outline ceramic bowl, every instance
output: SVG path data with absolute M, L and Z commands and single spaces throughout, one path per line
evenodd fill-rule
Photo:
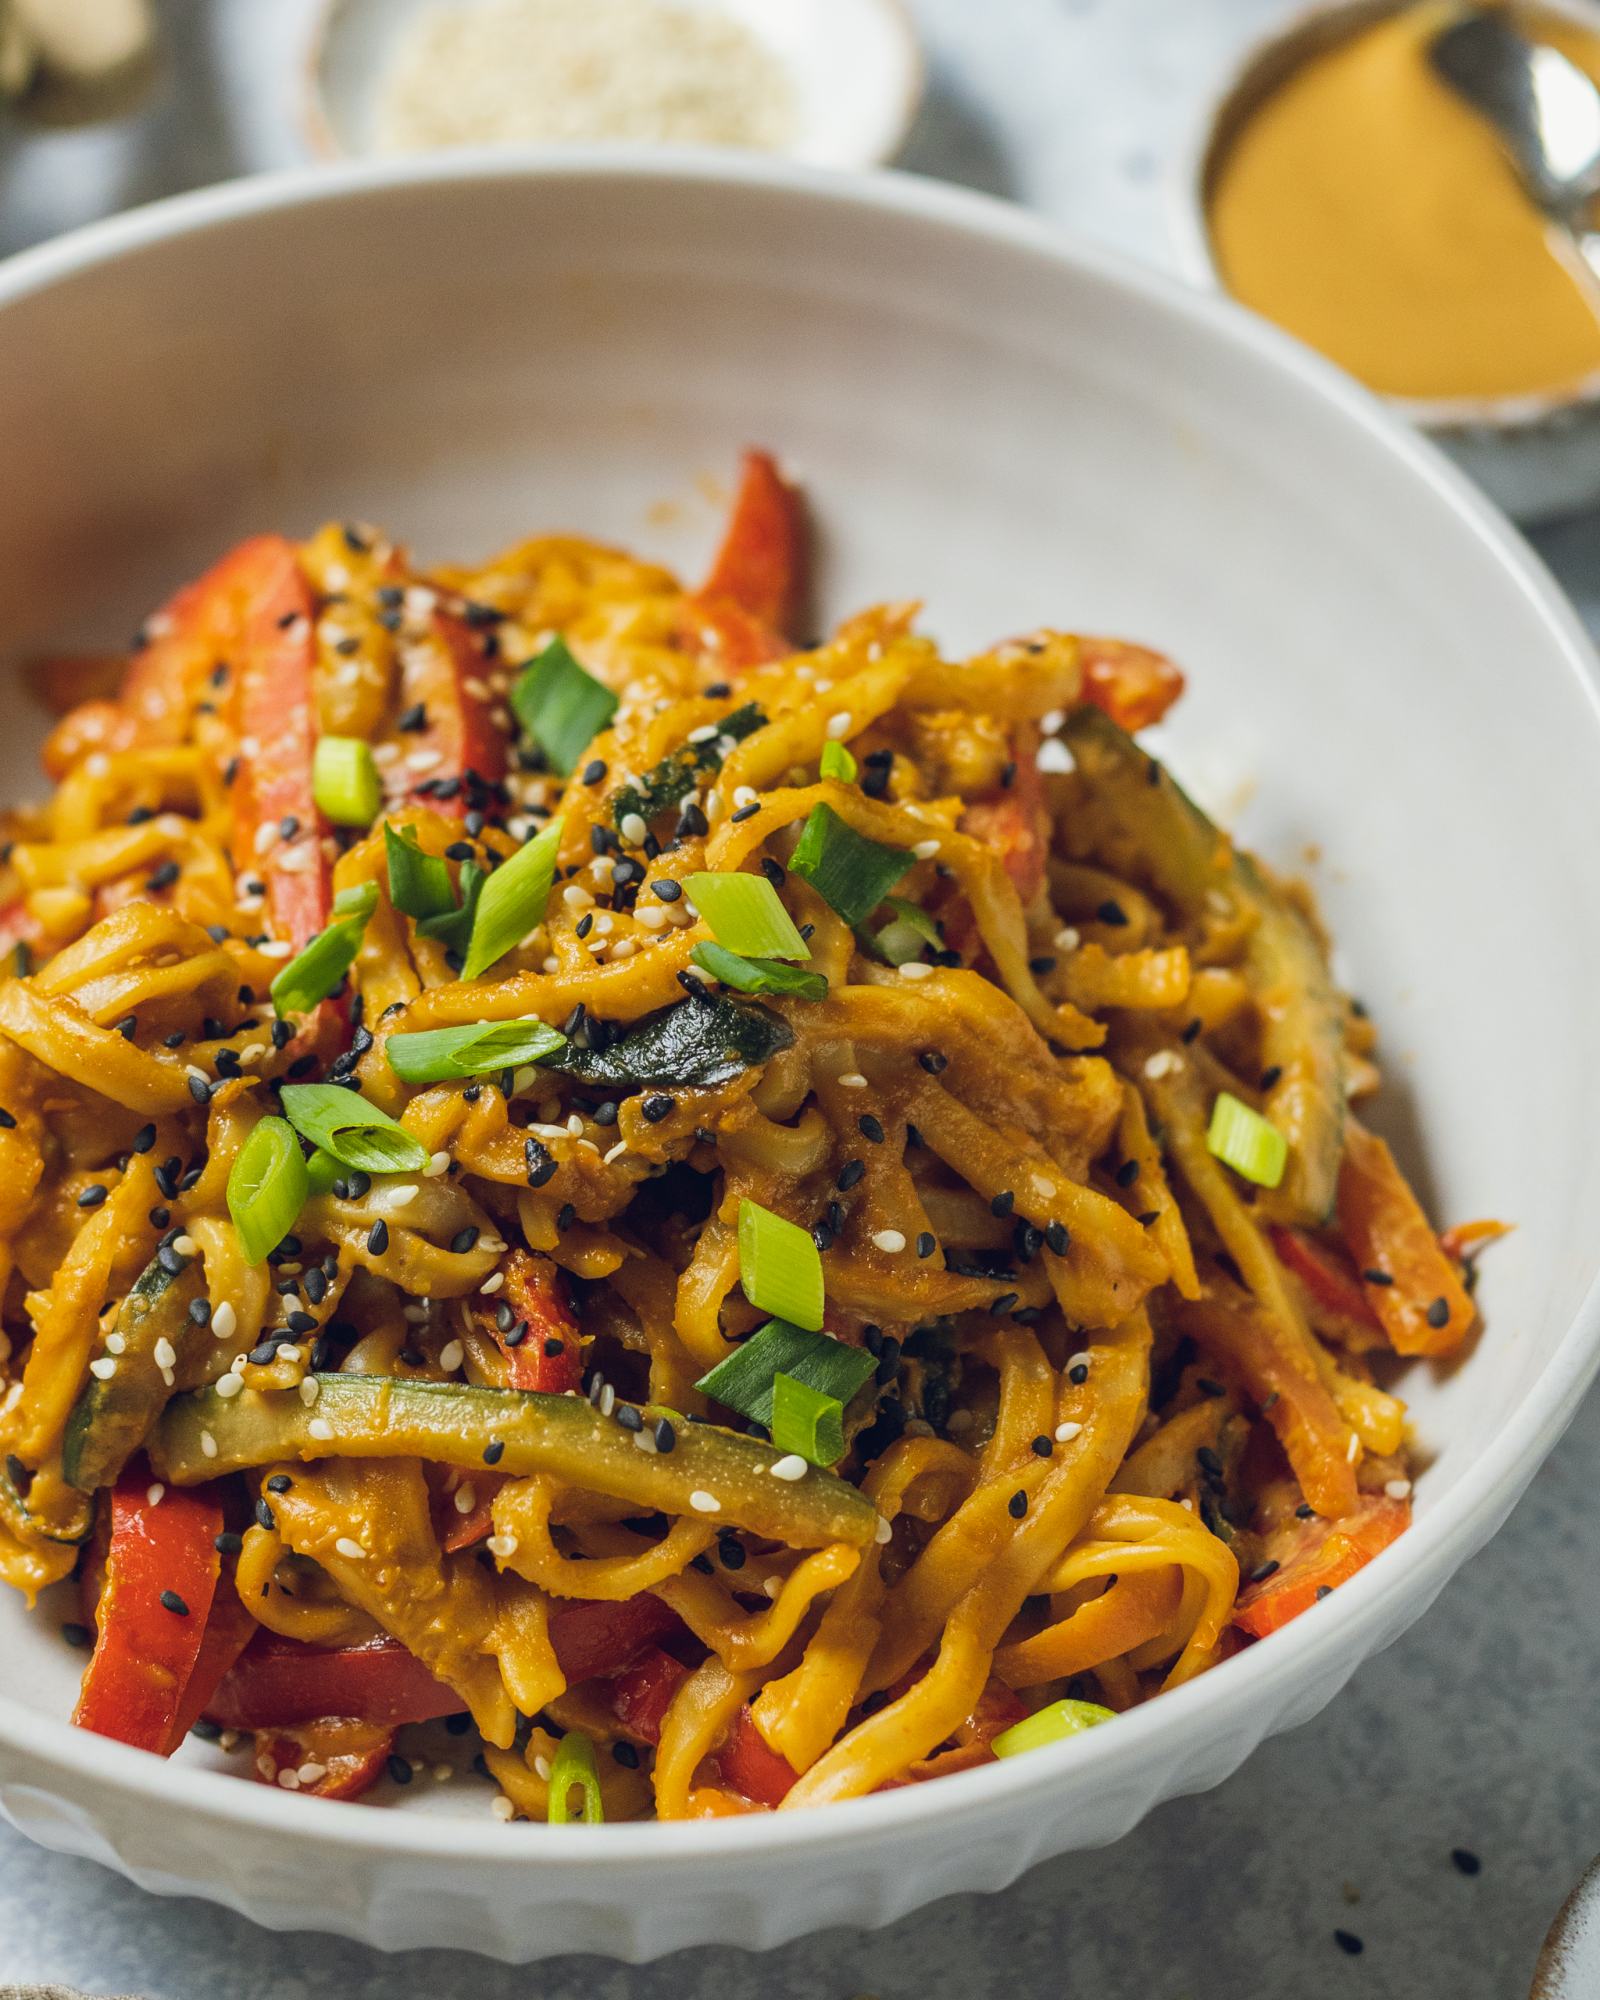
M 517 1960 L 582 1949 L 639 1958 L 709 1941 L 760 1947 L 827 1924 L 878 1925 L 945 1893 L 1002 1887 L 1040 1858 L 1120 1838 L 1158 1801 L 1223 1780 L 1265 1735 L 1311 1717 L 1498 1526 L 1571 1414 L 1600 1357 L 1600 1164 L 1591 1110 L 1600 1099 L 1600 847 L 1592 837 L 1600 736 L 1594 657 L 1566 602 L 1500 516 L 1429 447 L 1336 371 L 1229 304 L 1062 240 L 1016 210 L 916 180 L 858 180 L 723 156 L 561 155 L 536 163 L 459 156 L 242 183 L 132 215 L 17 259 L 0 276 L 0 653 L 112 642 L 234 536 L 352 517 L 386 522 L 430 559 L 481 552 L 538 528 L 581 528 L 695 570 L 707 557 L 736 449 L 748 439 L 778 448 L 815 496 L 825 613 L 921 594 L 928 628 L 958 649 L 1049 622 L 1125 634 L 1172 650 L 1192 677 L 1169 743 L 1178 770 L 1253 773 L 1242 835 L 1294 867 L 1320 847 L 1318 886 L 1348 974 L 1383 1030 L 1394 1083 L 1382 1118 L 1442 1216 L 1505 1215 L 1519 1228 L 1484 1261 L 1485 1334 L 1461 1366 L 1405 1371 L 1424 1470 L 1412 1531 L 1351 1582 L 1261 1646 L 1085 1738 L 950 1779 L 820 1811 L 677 1825 L 503 1826 L 470 1779 L 359 1807 L 295 1797 L 213 1769 L 197 1744 L 170 1765 L 67 1726 L 79 1667 L 55 1628 L 72 1606 L 0 1602 L 0 1807 L 33 1838 L 111 1864 L 156 1891 L 211 1896 L 270 1925 L 334 1929 L 383 1946 L 463 1945 Z M 38 791 L 22 694 L 0 745 L 0 796 Z
M 1530 525 L 1568 516 L 1600 500 L 1600 374 L 1566 391 L 1501 397 L 1386 398 L 1394 412 L 1426 433 L 1515 519 Z M 1318 0 L 1251 46 L 1205 109 L 1193 142 L 1180 153 L 1172 201 L 1173 236 L 1180 263 L 1189 277 L 1225 290 L 1208 226 L 1209 199 L 1220 163 L 1248 117 L 1304 63 L 1410 4 L 1412 0 Z M 1590 0 L 1539 0 L 1541 8 L 1600 29 L 1600 9 Z
M 784 153 L 811 164 L 854 170 L 887 163 L 900 149 L 922 98 L 923 68 L 917 33 L 901 0 L 759 0 L 689 0 L 689 4 L 732 17 L 776 56 L 791 81 L 796 107 L 795 132 Z M 385 67 L 406 29 L 419 15 L 437 10 L 441 0 L 324 0 L 314 26 L 306 69 L 303 128 L 312 151 L 323 158 L 360 157 L 376 150 L 376 108 Z
M 1600 1859 L 1595 1861 L 1576 1885 L 1558 1913 L 1544 1941 L 1535 1970 L 1530 2000 L 1588 2000 L 1600 1990 Z

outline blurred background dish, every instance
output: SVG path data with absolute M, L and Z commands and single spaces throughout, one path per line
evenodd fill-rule
M 313 36 L 305 125 L 312 149 L 326 156 L 421 150 L 450 145 L 586 142 L 721 144 L 784 153 L 813 164 L 850 168 L 883 164 L 897 153 L 916 111 L 923 83 L 916 35 L 897 0 L 534 0 L 328 0 Z
M 1180 250 L 1192 275 L 1219 285 L 1340 362 L 1442 445 L 1516 519 L 1557 519 L 1600 497 L 1600 286 L 1560 233 L 1534 206 L 1486 119 L 1457 97 L 1429 63 L 1429 42 L 1465 11 L 1447 0 L 1330 0 L 1278 27 L 1248 53 L 1205 118 L 1198 147 L 1182 171 L 1177 220 Z M 1515 16 L 1526 34 L 1556 44 L 1579 68 L 1600 76 L 1600 16 L 1573 0 L 1547 0 Z

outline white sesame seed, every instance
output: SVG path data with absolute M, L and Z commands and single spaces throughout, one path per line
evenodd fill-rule
M 169 1339 L 162 1335 L 156 1342 L 152 1351 L 157 1367 L 163 1369 L 170 1369 L 175 1367 L 177 1356 L 175 1348 Z
M 735 808 L 740 808 L 758 801 L 759 795 L 755 788 L 748 785 L 738 785 L 732 795 L 732 802 Z
M 314 1785 L 327 1774 L 327 1765 L 315 1762 L 308 1762 L 301 1765 L 298 1770 L 298 1777 L 301 1785 Z
M 146 1496 L 147 1504 L 152 1507 L 158 1506 L 165 1493 L 165 1486 L 160 1482 L 154 1482 L 148 1487 Z
M 806 1460 L 797 1453 L 790 1453 L 780 1458 L 769 1467 L 770 1475 L 786 1482 L 795 1482 L 804 1478 L 807 1468 Z M 697 1496 L 691 1495 L 691 1503 L 695 1503 Z
M 477 1498 L 475 1486 L 469 1481 L 465 1481 L 456 1490 L 454 1496 L 454 1506 L 461 1515 L 470 1515 L 474 1510 Z
M 533 1767 L 536 1775 L 542 1782 L 548 1783 L 551 1775 L 551 1768 L 549 1760 L 541 1754 L 536 1756 Z
M 439 1763 L 432 1768 L 431 1775 L 435 1781 L 441 1783 L 448 1782 L 455 1774 L 455 1767 L 446 1763 Z
M 1075 760 L 1069 747 L 1059 737 L 1051 737 L 1042 743 L 1037 754 L 1037 767 L 1042 773 L 1064 775 L 1076 769 Z
M 1083 1426 L 1080 1422 L 1068 1421 L 1060 1424 L 1056 1427 L 1054 1435 L 1057 1442 L 1069 1442 L 1081 1433 Z
M 504 1274 L 499 1271 L 495 1271 L 485 1280 L 480 1288 L 481 1292 L 486 1295 L 491 1295 L 499 1291 L 504 1283 Z
M 877 1519 L 875 1526 L 874 1537 L 875 1543 L 880 1546 L 887 1544 L 892 1539 L 893 1529 L 892 1524 L 887 1518 L 880 1515 Z
M 719 726 L 714 723 L 706 723 L 689 732 L 686 741 L 691 744 L 699 744 L 711 741 L 719 735 Z
M 1157 1051 L 1148 1058 L 1144 1065 L 1144 1074 L 1153 1082 L 1182 1068 L 1182 1058 L 1170 1048 Z
M 294 1791 L 300 1788 L 300 1777 L 297 1769 L 286 1766 L 278 1771 L 276 1777 L 276 1784 L 285 1790 Z
M 241 1065 L 253 1064 L 263 1059 L 268 1051 L 264 1043 L 252 1042 L 243 1046 L 238 1052 L 238 1060 Z
M 298 1344 L 290 1343 L 283 1343 L 278 1350 L 278 1358 L 286 1362 L 297 1363 L 303 1359 L 303 1350 Z
M 501 1792 L 491 1801 L 490 1812 L 498 1820 L 505 1823 L 511 1822 L 515 1816 L 515 1808 L 510 1798 Z
M 220 1377 L 214 1385 L 217 1395 L 224 1400 L 229 1400 L 242 1392 L 244 1385 L 242 1377 L 231 1369 Z
M 689 1496 L 691 1508 L 700 1513 L 716 1513 L 721 1511 L 721 1503 L 716 1497 L 702 1489 L 694 1489 Z
M 326 1419 L 319 1416 L 311 1419 L 307 1427 L 310 1436 L 319 1441 L 330 1441 L 334 1435 L 332 1426 Z
M 464 1347 L 460 1340 L 452 1340 L 442 1348 L 439 1357 L 439 1365 L 448 1373 L 452 1373 L 461 1367 L 464 1357 Z
M 258 955 L 274 960 L 287 959 L 292 955 L 293 947 L 287 940 L 269 940 L 256 947 Z
M 911 960 L 902 963 L 897 970 L 902 978 L 915 981 L 928 978 L 935 968 L 918 960 Z
M 1396 1478 L 1385 1483 L 1384 1490 L 1386 1497 L 1395 1500 L 1403 1500 L 1410 1496 L 1412 1489 L 1412 1482 L 1405 1478 Z
M 443 760 L 443 752 L 437 748 L 425 747 L 409 753 L 404 760 L 409 770 L 416 772 L 427 772 L 437 767 Z
M 863 1089 L 868 1087 L 868 1081 L 864 1074 L 857 1072 L 846 1072 L 839 1075 L 836 1080 L 841 1087 L 852 1089 Z
M 315 1403 L 320 1393 L 320 1380 L 314 1375 L 308 1375 L 297 1385 L 300 1399 L 304 1405 L 309 1407 Z
M 617 941 L 611 948 L 609 956 L 613 962 L 624 960 L 634 955 L 637 949 L 636 942 L 630 938 L 624 938 Z
M 1046 712 L 1039 720 L 1040 732 L 1046 735 L 1054 735 L 1060 731 L 1066 719 L 1065 710 L 1058 708 Z
M 416 1199 L 420 1191 L 417 1184 L 408 1182 L 389 1186 L 382 1190 L 383 1205 L 389 1209 L 402 1208 Z
M 622 837 L 629 845 L 642 846 L 648 835 L 648 828 L 644 819 L 636 812 L 630 812 L 623 815 L 619 824 L 619 831 Z
M 208 1430 L 203 1430 L 200 1436 L 200 1442 L 202 1453 L 207 1459 L 215 1459 L 218 1454 L 218 1447 L 215 1438 Z
M 649 931 L 658 931 L 669 923 L 669 913 L 666 907 L 659 903 L 638 908 L 634 913 L 636 924 Z
M 424 1302 L 410 1302 L 402 1308 L 402 1315 L 409 1323 L 419 1325 L 427 1322 L 431 1316 L 430 1306 Z
M 847 736 L 853 728 L 853 716 L 848 712 L 842 711 L 831 716 L 826 726 L 827 737 L 838 741 Z
M 582 1117 L 575 1112 L 569 1115 L 564 1129 L 569 1136 L 576 1137 L 583 1136 L 584 1126 Z
M 366 1558 L 368 1552 L 359 1542 L 348 1536 L 339 1536 L 334 1545 L 336 1553 L 348 1560 L 361 1560 Z
M 112 1355 L 120 1356 L 125 1350 L 126 1343 L 125 1338 L 120 1332 L 114 1331 L 107 1335 L 104 1344 L 107 1352 Z
M 500 1560 L 506 1560 L 515 1554 L 519 1545 L 518 1538 L 512 1535 L 494 1534 L 487 1538 L 486 1546 L 490 1554 Z
M 441 1150 L 433 1153 L 424 1172 L 426 1177 L 435 1178 L 445 1175 L 451 1163 L 448 1151 Z
M 98 1379 L 104 1381 L 114 1378 L 117 1371 L 117 1362 L 114 1358 L 103 1356 L 95 1359 L 90 1363 L 90 1372 Z
M 616 1393 L 614 1385 L 608 1382 L 603 1385 L 597 1406 L 601 1415 L 609 1418 L 614 1412 L 616 1401 Z
M 259 856 L 264 856 L 278 840 L 278 831 L 276 822 L 265 822 L 257 828 L 253 841 L 254 852 Z
M 213 1333 L 219 1339 L 230 1339 L 237 1330 L 237 1314 L 232 1302 L 225 1300 L 214 1306 L 211 1323 Z
M 626 1140 L 615 1143 L 603 1156 L 603 1164 L 611 1164 L 625 1155 L 629 1149 Z
M 1064 926 L 1057 932 L 1053 941 L 1057 950 L 1064 952 L 1075 951 L 1081 944 L 1081 933 L 1073 926 Z
M 888 1254 L 897 1254 L 905 1250 L 907 1239 L 903 1232 L 892 1228 L 886 1228 L 873 1233 L 871 1240 L 877 1248 Z
M 1078 1351 L 1069 1357 L 1065 1364 L 1065 1369 L 1069 1373 L 1074 1369 L 1079 1367 L 1088 1368 L 1091 1364 L 1090 1354 L 1086 1351 Z
M 594 908 L 595 898 L 592 892 L 580 883 L 570 882 L 564 888 L 562 894 L 564 903 L 570 910 L 581 911 Z
M 1360 1455 L 1361 1447 L 1361 1441 L 1358 1434 L 1352 1431 L 1349 1437 L 1346 1454 L 1347 1462 L 1354 1464 Z
M 648 1430 L 642 1429 L 631 1433 L 633 1447 L 647 1454 L 656 1454 L 658 1450 L 653 1434 Z
M 915 857 L 920 860 L 927 860 L 935 858 L 940 853 L 940 841 L 930 838 L 914 844 L 912 851 Z

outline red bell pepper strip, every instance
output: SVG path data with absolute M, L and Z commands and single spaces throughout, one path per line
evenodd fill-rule
M 349 1800 L 361 1795 L 383 1776 L 395 1740 L 390 1728 L 352 1717 L 323 1717 L 296 1727 L 256 1733 L 253 1775 L 260 1782 L 282 1785 L 284 1773 L 295 1772 L 295 1783 L 284 1787 L 314 1797 Z
M 1252 1637 L 1260 1639 L 1291 1621 L 1334 1587 L 1346 1581 L 1397 1538 L 1411 1523 L 1410 1501 L 1371 1496 L 1363 1499 L 1351 1514 L 1338 1519 L 1294 1522 L 1292 1539 L 1280 1543 L 1286 1549 L 1277 1572 L 1239 1592 L 1231 1623 Z M 1271 1546 L 1281 1546 L 1277 1536 Z
M 191 1686 L 198 1673 L 222 1564 L 214 1543 L 223 1528 L 222 1506 L 213 1488 L 169 1488 L 153 1506 L 150 1501 L 151 1473 L 142 1457 L 130 1462 L 112 1490 L 104 1585 L 95 1610 L 97 1637 L 73 1717 L 78 1726 L 166 1756 L 183 1740 Z
M 1336 1202 L 1342 1237 L 1358 1270 L 1363 1273 L 1365 1294 L 1395 1350 L 1403 1355 L 1440 1355 L 1458 1346 L 1474 1322 L 1475 1308 L 1460 1279 L 1459 1269 L 1443 1251 L 1421 1207 L 1384 1142 L 1352 1120 L 1348 1120 Z M 1364 1275 L 1375 1270 L 1390 1281 L 1376 1284 Z
M 1369 1327 L 1381 1326 L 1360 1280 L 1346 1256 L 1299 1230 L 1274 1226 L 1269 1233 L 1279 1260 L 1302 1282 L 1318 1303 L 1335 1313 Z
M 16 968 L 15 955 L 19 946 L 25 947 L 30 959 L 45 937 L 43 928 L 27 909 L 25 901 L 19 898 L 0 909 L 0 961 L 5 961 L 3 968 L 8 973 Z
M 740 480 L 723 539 L 698 596 L 708 600 L 726 600 L 741 608 L 770 632 L 786 638 L 793 636 L 805 589 L 807 564 L 805 512 L 799 489 L 784 479 L 774 459 L 764 451 L 748 449 L 742 455 Z
M 204 1710 L 220 1726 L 245 1730 L 292 1727 L 333 1715 L 347 1715 L 388 1728 L 463 1711 L 466 1703 L 398 1641 L 384 1635 L 355 1646 L 323 1649 L 261 1631 L 243 1653 Z M 552 1605 L 549 1629 L 557 1660 L 570 1686 L 626 1666 L 642 1648 L 680 1627 L 680 1620 L 658 1598 L 643 1594 L 620 1602 L 567 1600 Z
M 298 951 L 327 925 L 331 905 L 330 868 L 322 847 L 327 828 L 313 796 L 313 762 L 316 742 L 314 602 L 293 545 L 278 538 L 263 538 L 245 547 L 256 551 L 250 573 L 253 591 L 244 619 L 235 665 L 234 711 L 239 759 L 233 786 L 235 866 L 265 881 L 273 934 Z M 293 828 L 259 851 L 256 843 L 262 827 Z
M 612 1685 L 612 1705 L 619 1722 L 628 1734 L 652 1746 L 658 1744 L 662 1723 L 670 1703 L 692 1670 L 658 1646 L 651 1646 L 624 1672 L 618 1675 Z
M 995 1760 L 991 1746 L 995 1737 L 1027 1716 L 1030 1711 L 1013 1689 L 997 1676 L 990 1675 L 973 1710 L 955 1732 L 952 1746 L 911 1764 L 905 1773 L 877 1787 L 883 1792 L 969 1769 Z M 918 1667 L 898 1683 L 890 1692 L 896 1697 L 919 1678 L 924 1668 Z
M 1125 731 L 1134 732 L 1159 721 L 1182 694 L 1185 684 L 1183 673 L 1165 655 L 1142 646 L 1114 639 L 1084 635 L 1080 640 L 1080 658 L 1083 675 L 1083 699 L 1100 708 Z
M 470 775 L 492 786 L 505 777 L 508 740 L 492 718 L 493 701 L 485 679 L 488 666 L 483 637 L 463 619 L 439 609 L 432 614 L 429 642 L 402 649 L 403 708 L 422 706 L 423 727 L 405 737 L 409 752 L 432 752 L 426 771 L 412 771 L 403 758 L 389 768 L 402 780 L 402 796 L 422 796 L 440 813 L 461 818 L 474 805 Z M 462 780 L 445 796 L 437 790 L 440 781 Z
M 961 820 L 961 829 L 997 853 L 1024 906 L 1030 904 L 1043 884 L 1049 852 L 1049 824 L 1043 783 L 1034 752 L 1029 750 L 1015 757 L 1010 785 L 989 797 L 969 805 Z
M 486 1330 L 492 1334 L 509 1362 L 509 1386 L 518 1389 L 560 1394 L 580 1388 L 582 1377 L 582 1345 L 577 1320 L 567 1300 L 563 1274 L 549 1257 L 517 1247 L 508 1252 L 501 1266 L 504 1282 L 499 1295 L 516 1315 L 511 1328 L 501 1330 L 495 1312 L 480 1306 L 477 1311 Z M 526 1329 L 515 1344 L 508 1344 L 507 1335 L 520 1325 Z
M 714 1755 L 723 1784 L 754 1804 L 774 1808 L 780 1805 L 800 1776 L 784 1758 L 770 1748 L 758 1730 L 748 1705 L 741 1708 L 724 1743 Z

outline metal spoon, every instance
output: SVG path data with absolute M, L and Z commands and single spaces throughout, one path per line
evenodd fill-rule
M 1589 207 L 1600 190 L 1600 87 L 1556 48 L 1523 35 L 1499 8 L 1470 12 L 1441 31 L 1429 45 L 1429 59 L 1438 76 L 1493 126 L 1533 202 L 1563 231 L 1584 263 L 1600 280 L 1600 230 L 1595 229 Z

